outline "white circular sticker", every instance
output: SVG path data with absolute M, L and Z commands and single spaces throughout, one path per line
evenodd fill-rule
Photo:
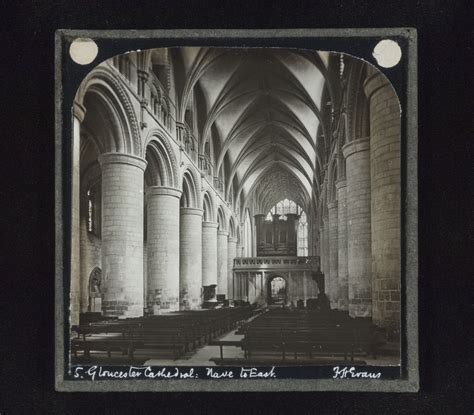
M 76 38 L 71 44 L 69 51 L 70 56 L 73 61 L 78 64 L 83 65 L 87 65 L 94 61 L 97 56 L 98 52 L 98 47 L 96 43 L 92 39 L 86 38 Z
M 386 39 L 379 42 L 375 47 L 372 54 L 376 60 L 379 66 L 386 68 L 390 68 L 396 66 L 400 62 L 402 54 L 401 49 L 397 42 L 392 40 Z

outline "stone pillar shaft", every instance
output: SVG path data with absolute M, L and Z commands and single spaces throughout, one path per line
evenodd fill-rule
M 227 299 L 234 299 L 233 284 L 233 262 L 237 254 L 237 238 L 229 237 L 228 240 L 228 260 L 227 283 Z
M 179 304 L 179 199 L 182 191 L 174 188 L 153 186 L 147 189 L 147 261 L 148 283 L 148 297 L 153 309 L 153 314 L 159 314 L 179 310 Z
M 400 153 L 400 111 L 399 102 L 395 92 L 387 78 L 377 70 L 375 73 L 366 80 L 364 87 L 370 103 L 370 136 L 371 179 L 372 199 L 371 203 L 372 219 L 372 283 L 373 319 L 374 323 L 389 330 L 389 336 L 395 341 L 399 339 L 400 321 L 401 237 L 400 209 L 401 200 L 400 171 L 401 158 Z
M 328 204 L 329 220 L 329 274 L 330 285 L 329 288 L 329 296 L 332 310 L 338 308 L 338 235 L 338 204 L 336 201 Z
M 143 208 L 144 201 L 143 190 L 143 180 L 146 161 L 136 156 L 119 153 L 107 153 L 101 155 L 99 159 L 102 167 L 102 255 L 103 313 L 108 316 L 135 317 L 143 315 Z
M 347 204 L 346 199 L 347 187 L 346 180 L 336 182 L 336 186 L 338 198 L 338 280 L 339 288 L 338 293 L 339 301 L 338 306 L 339 310 L 348 311 L 348 254 L 347 231 Z
M 202 281 L 202 220 L 203 210 L 189 207 L 187 208 L 181 208 L 180 235 L 180 307 L 182 310 L 193 309 L 198 309 L 201 307 Z
M 221 230 L 218 230 L 217 237 L 217 294 L 224 295 L 227 297 L 228 285 L 227 277 L 228 269 L 228 238 L 229 232 Z
M 349 289 L 349 314 L 353 317 L 370 317 L 372 313 L 371 272 L 371 212 L 370 205 L 371 201 L 370 182 L 370 143 L 368 139 L 359 139 L 346 144 L 343 148 L 343 152 L 346 159 L 347 201 L 348 261 Z
M 80 253 L 80 136 L 81 122 L 83 121 L 85 114 L 84 108 L 76 103 L 74 105 L 72 150 L 71 169 L 71 245 L 70 284 L 70 324 L 78 324 L 79 320 L 81 292 Z
M 330 279 L 329 256 L 329 220 L 326 215 L 323 219 L 323 229 L 324 227 L 323 236 L 323 250 L 324 254 L 323 259 L 324 270 L 325 292 L 329 299 L 330 293 Z
M 206 222 L 202 222 L 202 282 L 203 286 L 217 285 L 217 230 L 218 224 L 214 222 Z

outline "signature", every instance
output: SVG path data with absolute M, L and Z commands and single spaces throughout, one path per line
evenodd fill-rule
M 333 369 L 334 374 L 332 379 L 346 379 L 359 378 L 380 379 L 381 377 L 381 372 L 358 371 L 355 367 L 344 367 L 340 368 L 339 366 L 335 366 Z

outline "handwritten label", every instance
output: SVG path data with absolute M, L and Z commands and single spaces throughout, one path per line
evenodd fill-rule
M 334 376 L 333 374 L 333 379 L 351 379 L 355 378 L 362 379 L 381 379 L 381 372 L 358 371 L 355 367 L 341 367 L 337 366 L 333 368 Z
M 208 379 L 217 380 L 224 379 L 245 379 L 250 380 L 255 379 L 300 378 L 303 368 L 299 367 L 297 377 L 291 367 L 202 367 L 183 367 L 132 366 L 122 367 L 93 365 L 91 366 L 73 366 L 69 375 L 74 380 L 86 380 L 90 381 L 109 380 L 155 380 Z M 321 367 L 307 367 L 307 374 L 302 378 L 362 379 L 378 380 L 382 378 L 382 373 L 384 379 L 395 379 L 399 377 L 399 368 L 343 366 L 323 366 Z
M 170 369 L 164 368 L 158 370 L 154 370 L 150 367 L 139 367 L 131 366 L 127 369 L 121 369 L 113 370 L 105 369 L 100 366 L 93 366 L 86 368 L 79 366 L 74 369 L 73 378 L 78 379 L 102 380 L 107 379 L 134 379 L 138 378 L 153 379 L 194 379 L 198 378 L 193 368 L 182 370 L 179 368 Z
M 131 366 L 127 368 L 105 368 L 101 366 L 92 366 L 88 367 L 78 366 L 73 368 L 72 374 L 73 379 L 80 380 L 112 380 L 117 379 L 122 380 L 145 379 L 196 379 L 200 378 L 198 372 L 193 368 L 153 368 L 149 366 Z M 265 370 L 254 368 L 249 368 L 223 369 L 216 367 L 206 367 L 204 373 L 201 372 L 201 378 L 206 379 L 267 379 L 276 378 L 275 367 Z

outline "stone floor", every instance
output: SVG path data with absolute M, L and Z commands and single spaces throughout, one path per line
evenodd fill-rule
M 195 350 L 187 353 L 179 359 L 175 360 L 151 359 L 145 362 L 145 365 L 158 366 L 216 366 L 214 362 L 210 361 L 211 358 L 218 358 L 220 355 L 220 350 L 219 346 L 204 345 L 206 346 L 200 347 Z M 229 358 L 244 358 L 244 353 L 242 349 L 238 347 L 224 347 L 224 357 Z M 235 334 L 235 330 L 232 331 L 219 337 L 218 340 L 240 340 L 245 336 Z

